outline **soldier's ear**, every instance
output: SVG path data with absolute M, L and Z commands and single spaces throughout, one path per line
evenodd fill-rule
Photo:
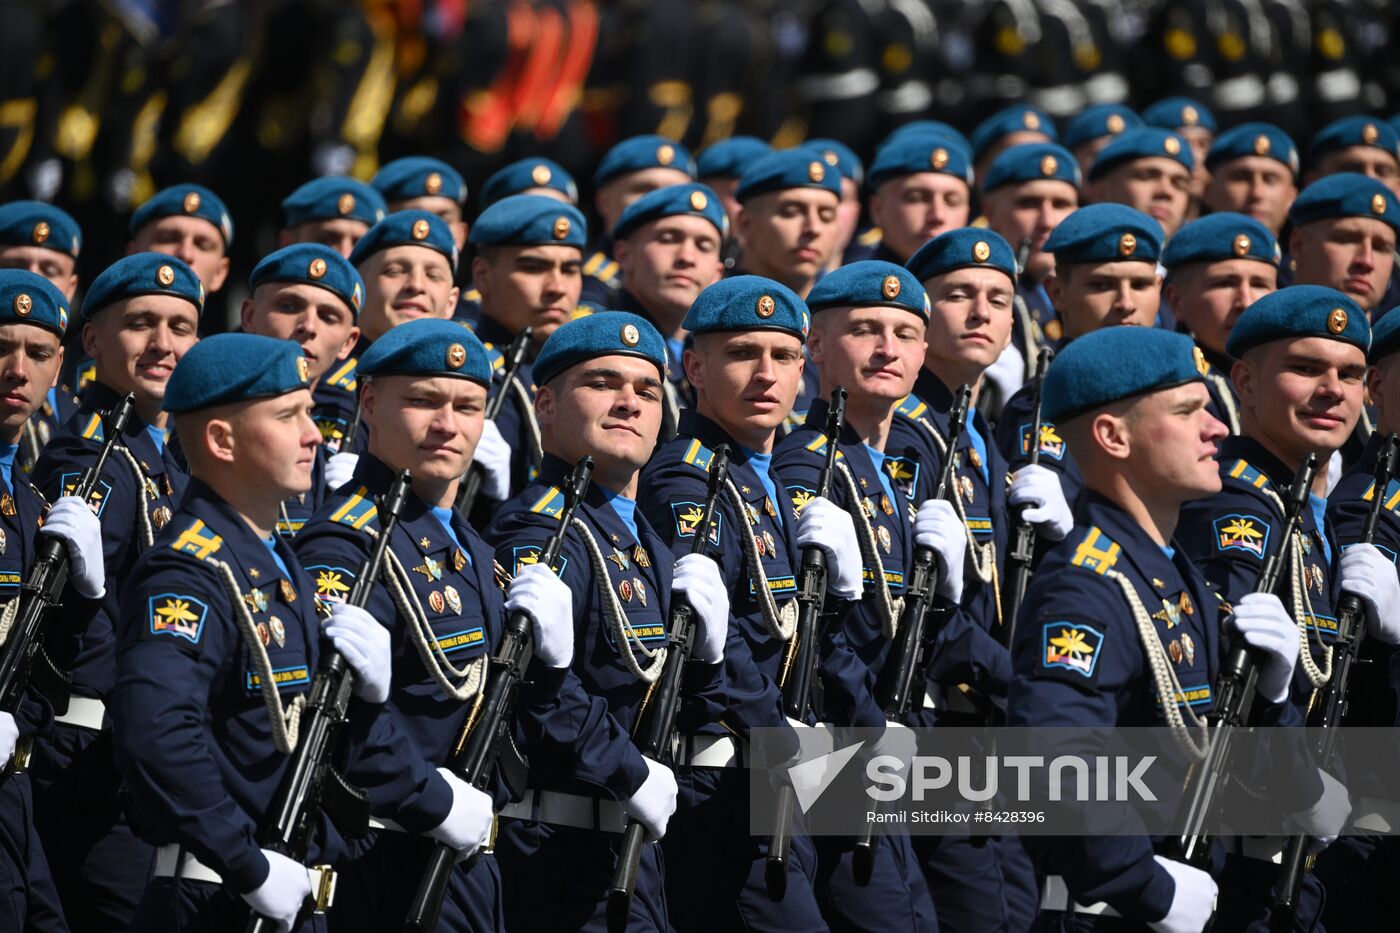
M 704 390 L 704 371 L 703 358 L 694 348 L 688 347 L 683 350 L 682 362 L 687 379 L 696 390 Z
M 1127 418 L 1106 411 L 1095 414 L 1090 426 L 1092 442 L 1109 457 L 1115 460 L 1126 460 L 1131 452 Z
M 218 461 L 227 462 L 233 462 L 236 448 L 232 423 L 226 419 L 212 418 L 205 422 L 201 433 L 205 453 Z
M 206 290 L 211 294 L 220 290 L 225 282 L 230 268 L 230 258 L 226 255 L 221 258 L 213 281 L 209 283 Z
M 1252 368 L 1243 360 L 1238 360 L 1232 364 L 1230 376 L 1231 380 L 1234 385 L 1242 406 L 1253 408 L 1255 401 Z
M 629 242 L 625 239 L 614 241 L 613 248 L 613 258 L 619 265 L 625 269 L 631 251 Z
M 1392 359 L 1384 374 L 1379 366 L 1368 367 L 1366 378 L 1366 388 L 1367 396 L 1377 410 L 1378 420 L 1383 422 L 1385 418 L 1384 401 L 1384 394 L 1382 390 L 1382 384 L 1386 375 L 1390 374 L 1394 367 Z
M 254 303 L 251 298 L 245 298 L 241 304 L 240 313 L 240 324 L 244 332 L 254 333 L 252 328 Z
M 541 425 L 553 425 L 555 405 L 552 391 L 548 385 L 536 387 L 535 410 L 537 419 Z

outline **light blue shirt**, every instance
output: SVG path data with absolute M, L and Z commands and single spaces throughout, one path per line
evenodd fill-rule
M 166 433 L 164 428 L 148 425 L 146 429 L 156 447 L 158 452 L 163 452 L 166 440 Z
M 980 458 L 981 464 L 978 468 L 985 482 L 990 486 L 989 473 L 987 465 L 989 461 L 986 442 L 973 423 L 972 413 L 969 413 L 965 425 L 965 429 L 970 442 Z
M 781 500 L 778 499 L 776 486 L 770 475 L 770 469 L 772 461 L 772 454 L 762 454 L 741 447 L 745 454 L 746 458 L 756 473 L 765 491 L 773 505 L 773 510 L 778 526 L 782 527 L 782 510 L 779 506 Z
M 14 489 L 12 477 L 14 464 L 18 449 L 18 444 L 10 444 L 8 445 L 0 445 L 0 474 L 2 474 L 7 487 L 12 490 Z
M 1326 499 L 1309 492 L 1309 505 L 1313 515 L 1323 547 L 1326 560 L 1330 567 L 1332 560 L 1332 549 L 1325 532 L 1325 525 Z
M 640 541 L 635 516 L 637 503 L 633 500 L 616 493 L 603 489 L 604 494 L 613 510 L 630 531 L 634 539 Z
M 879 477 L 881 484 L 889 498 L 891 504 L 899 501 L 889 476 L 882 468 L 886 458 L 885 454 L 868 445 L 864 445 Z
M 466 556 L 468 563 L 474 566 L 474 562 L 468 549 L 463 547 L 451 523 L 453 510 L 447 507 L 430 507 L 430 511 L 439 522 L 456 547 Z
M 276 549 L 276 542 L 275 537 L 264 539 L 263 543 L 267 548 L 271 557 L 284 578 L 290 579 L 290 574 L 288 568 Z

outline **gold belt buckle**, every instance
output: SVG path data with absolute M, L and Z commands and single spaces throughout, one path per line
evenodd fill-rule
M 27 770 L 30 764 L 33 745 L 31 736 L 23 736 L 18 739 L 12 758 L 14 771 L 19 774 Z
M 317 865 L 311 870 L 316 874 L 316 885 L 313 891 L 314 905 L 314 913 L 323 914 L 333 905 L 337 881 L 336 871 L 329 865 Z

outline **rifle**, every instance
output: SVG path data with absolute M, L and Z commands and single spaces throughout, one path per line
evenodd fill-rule
M 321 656 L 302 716 L 299 740 L 259 834 L 260 845 L 300 862 L 305 859 L 329 781 L 334 781 L 330 793 L 341 797 L 332 803 L 361 811 L 353 815 L 359 826 L 367 825 L 369 813 L 362 794 L 345 783 L 332 769 L 331 760 L 341 728 L 345 723 L 355 679 L 346 659 L 323 638 Z M 407 470 L 400 472 L 385 495 L 376 502 L 380 533 L 345 602 L 363 609 L 380 574 L 410 488 L 411 477 Z M 245 933 L 273 933 L 277 923 L 253 911 L 245 928 Z M 312 892 L 319 903 L 326 892 Z
M 527 612 L 515 611 L 508 617 L 499 649 L 491 659 L 484 694 L 468 718 L 448 766 L 451 771 L 473 786 L 484 789 L 490 778 L 502 742 L 506 741 L 514 708 L 532 653 L 531 621 Z M 443 899 L 457 855 L 455 850 L 439 842 L 434 844 L 424 872 L 405 919 L 405 930 L 425 933 L 436 930 Z M 538 562 L 552 569 L 556 564 L 575 511 L 586 495 L 594 466 L 592 458 L 586 456 L 580 459 L 564 484 L 565 504 L 559 516 L 559 528 L 545 541 Z
M 1012 531 L 1012 544 L 1005 559 L 1007 586 L 1003 593 L 1003 612 L 1005 644 L 1012 645 L 1016 620 L 1030 578 L 1036 540 L 1035 528 L 1022 517 L 1026 507 L 1020 507 Z M 1043 423 L 1042 410 L 1042 388 L 1048 366 L 1054 354 L 1050 348 L 1044 347 L 1038 351 L 1033 382 L 1033 412 L 1028 465 L 1037 465 L 1040 458 L 1040 435 Z
M 499 375 L 498 392 L 487 401 L 485 412 L 486 420 L 495 422 L 502 408 L 510 385 L 522 364 L 531 339 L 532 328 L 527 326 L 516 335 L 506 349 L 503 366 L 493 377 L 494 382 Z M 461 485 L 456 504 L 457 509 L 464 515 L 469 515 L 479 494 L 484 478 L 484 470 L 474 462 Z
M 660 677 L 649 690 L 648 699 L 652 701 L 641 710 L 634 731 L 641 753 L 651 759 L 664 762 L 669 758 L 675 718 L 679 707 L 682 671 L 689 658 L 696 630 L 696 612 L 683 594 L 673 593 L 667 637 L 668 654 Z M 627 927 L 646 829 L 639 821 L 628 819 L 608 896 L 607 923 L 609 933 L 624 933 Z M 730 448 L 722 444 L 716 447 L 710 462 L 707 491 L 701 518 L 697 524 L 690 554 L 703 553 L 714 525 L 720 496 L 727 476 Z
M 60 715 L 67 710 L 69 678 L 56 667 L 43 648 L 52 609 L 57 606 L 67 582 L 71 561 L 66 543 L 54 536 L 41 536 L 37 542 L 36 555 L 29 567 L 21 591 L 21 603 L 13 626 L 0 651 L 0 711 L 15 714 L 32 679 Z M 117 401 L 104 420 L 104 440 L 95 462 L 83 473 L 71 494 L 89 502 L 112 450 L 121 439 L 134 408 L 133 396 L 129 393 Z M 35 669 L 36 657 L 42 660 L 42 665 Z M 12 762 L 21 758 L 18 752 Z
M 1194 769 L 1196 774 L 1189 793 L 1186 827 L 1175 841 L 1175 853 L 1185 862 L 1203 870 L 1209 870 L 1211 837 L 1206 828 L 1219 806 L 1219 795 L 1227 780 L 1230 752 L 1230 742 L 1234 729 L 1246 723 L 1253 696 L 1257 673 L 1250 650 L 1240 638 L 1227 656 L 1216 683 L 1216 717 L 1210 722 L 1208 750 L 1205 757 Z M 1317 465 L 1317 455 L 1309 454 L 1298 469 L 1284 503 L 1284 520 L 1277 548 L 1265 558 L 1255 592 L 1275 593 L 1282 579 L 1289 538 L 1306 504 Z
M 881 703 L 885 718 L 891 722 L 900 722 L 908 712 L 914 696 L 915 677 L 920 665 L 926 619 L 938 581 L 937 555 L 932 548 L 916 546 L 911 569 L 907 579 L 904 605 L 893 650 L 884 667 Z M 952 481 L 956 449 L 964 432 L 971 398 L 971 387 L 964 383 L 957 389 L 949 417 L 946 450 L 932 499 L 947 499 Z M 867 824 L 857 838 L 852 855 L 853 876 L 858 885 L 868 885 L 873 875 L 874 851 L 873 842 L 874 824 Z
M 1314 713 L 1308 726 L 1324 729 L 1319 745 L 1319 764 L 1325 768 L 1330 763 L 1336 748 L 1338 730 L 1347 707 L 1347 695 L 1352 666 L 1357 663 L 1365 632 L 1366 621 L 1363 602 L 1352 593 L 1343 593 L 1338 604 L 1338 629 L 1332 677 L 1324 687 L 1321 702 L 1314 705 Z M 1284 854 L 1270 924 L 1273 933 L 1292 930 L 1297 911 L 1307 852 L 1308 836 L 1297 834 L 1291 836 Z M 1387 497 L 1387 490 L 1396 472 L 1397 436 L 1393 433 L 1386 438 L 1379 451 L 1374 476 L 1373 499 L 1363 524 L 1360 543 L 1372 544 L 1381 510 Z
M 805 722 L 817 676 L 820 634 L 820 619 L 825 601 L 827 564 L 825 552 L 814 546 L 804 549 L 798 575 L 800 583 L 797 594 L 798 617 L 779 676 L 779 685 L 782 690 L 786 716 L 800 722 Z M 778 789 L 775 811 L 778 821 L 770 839 L 765 871 L 765 884 L 770 899 L 781 902 L 786 892 L 788 867 L 787 862 L 794 797 L 791 785 L 785 784 Z M 846 389 L 838 387 L 832 391 L 824 432 L 826 439 L 825 457 L 814 497 L 829 498 L 839 439 L 844 424 Z

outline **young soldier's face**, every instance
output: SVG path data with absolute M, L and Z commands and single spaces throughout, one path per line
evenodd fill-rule
M 833 192 L 823 189 L 795 188 L 764 194 L 750 199 L 741 210 L 739 225 L 745 266 L 751 270 L 785 282 L 802 281 L 807 287 L 829 260 L 836 246 L 838 198 Z
M 927 241 L 940 233 L 967 225 L 970 211 L 970 194 L 967 184 L 960 178 L 943 173 L 921 172 L 889 180 L 881 185 L 870 201 L 872 219 L 880 227 L 883 241 L 897 256 L 906 261 Z
M 449 319 L 456 305 L 459 291 L 453 280 L 453 270 L 447 257 L 435 250 L 419 246 L 402 245 L 387 248 L 366 258 L 360 268 L 367 292 L 361 319 L 362 331 L 373 341 L 405 321 L 425 317 Z
M 198 339 L 198 313 L 191 302 L 171 295 L 142 295 L 118 302 L 99 311 L 95 319 L 85 324 L 82 337 L 84 352 L 96 362 L 97 379 L 120 393 L 133 392 L 140 401 L 155 402 L 163 400 L 168 379 L 182 356 Z
M 1136 478 L 1146 488 L 1168 493 L 1180 501 L 1202 498 L 1218 493 L 1222 487 L 1216 458 L 1218 442 L 1228 434 L 1228 429 L 1208 411 L 1209 394 L 1203 382 L 1192 383 L 1148 394 L 1135 401 L 1123 415 L 1129 455 L 1133 458 Z
M 68 254 L 37 246 L 22 245 L 0 246 L 0 269 L 21 269 L 33 272 L 47 279 L 71 302 L 78 283 L 75 258 Z
M 693 348 L 685 351 L 684 360 L 687 377 L 701 397 L 703 411 L 737 438 L 742 434 L 769 439 L 791 410 L 801 385 L 804 363 L 802 342 L 792 334 L 768 329 L 695 335 Z
M 1153 326 L 1159 308 L 1161 280 L 1156 273 L 1154 264 L 1136 261 L 1121 261 L 1106 263 L 1065 266 L 1045 281 L 1047 291 L 1064 324 L 1066 336 L 1075 337 L 1109 326 L 1120 325 Z
M 1200 199 L 1210 178 L 1210 173 L 1205 167 L 1205 161 L 1215 137 L 1212 132 L 1202 127 L 1182 127 L 1175 131 L 1188 142 L 1194 159 L 1194 168 L 1192 172 L 1191 197 L 1196 200 Z
M 1054 256 L 1041 251 L 1045 241 L 1064 218 L 1079 208 L 1078 190 L 1066 182 L 1043 179 L 1000 187 L 984 196 L 983 205 L 990 228 L 1006 238 L 1018 255 L 1023 238 L 1031 237 L 1031 248 L 1024 272 L 1032 281 L 1041 281 L 1054 270 Z
M 652 456 L 662 420 L 662 388 L 660 372 L 650 360 L 627 355 L 615 355 L 586 360 L 557 375 L 537 390 L 536 411 L 549 450 L 572 464 L 586 454 L 595 457 L 599 476 L 617 485 L 625 484 Z
M 533 328 L 532 340 L 538 347 L 559 326 L 571 320 L 577 306 L 582 286 L 581 255 L 578 247 L 557 245 L 495 246 L 473 259 L 473 282 L 480 293 L 483 312 L 514 334 L 528 325 Z
M 269 282 L 259 286 L 250 298 L 244 301 L 241 312 L 242 327 L 246 332 L 298 342 L 307 360 L 312 384 L 327 372 L 333 364 L 349 357 L 360 335 L 349 307 L 336 295 L 325 289 L 302 283 L 283 283 Z
M 348 218 L 332 218 L 306 221 L 282 232 L 279 238 L 279 245 L 283 246 L 301 243 L 317 243 L 334 249 L 344 257 L 348 258 L 359 240 L 367 233 L 369 226 L 366 222 Z
M 1294 229 L 1290 237 L 1290 255 L 1295 264 L 1295 281 L 1299 284 L 1323 285 L 1342 291 L 1367 310 L 1373 310 L 1382 299 L 1393 269 L 1396 232 L 1385 222 L 1365 217 L 1343 217 L 1316 221 Z
M 1277 290 L 1277 269 L 1271 264 L 1248 259 L 1231 259 L 1207 263 L 1193 263 L 1174 272 L 1165 287 L 1165 296 L 1177 319 L 1186 325 L 1199 344 L 1218 354 L 1224 354 L 1226 342 L 1235 323 L 1246 308 L 1258 298 Z
M 1099 200 L 1125 204 L 1151 216 L 1160 223 L 1166 236 L 1171 236 L 1183 224 L 1190 197 L 1191 171 L 1175 159 L 1154 156 L 1133 160 L 1112 170 L 1095 184 Z
M 1377 421 L 1376 430 L 1383 435 L 1400 431 L 1400 354 L 1392 353 L 1384 357 L 1368 371 L 1367 378 L 1368 395 L 1377 409 Z
M 459 479 L 469 466 L 483 429 L 487 389 L 472 380 L 454 377 L 425 377 L 409 375 L 390 375 L 371 378 L 362 391 L 362 418 L 371 428 L 370 451 L 395 470 L 409 469 L 415 477 L 445 482 Z
M 657 166 L 624 174 L 608 182 L 599 189 L 595 197 L 595 205 L 603 222 L 603 230 L 610 231 L 617 222 L 625 208 L 646 194 L 659 188 L 688 183 L 692 180 L 687 173 L 678 169 Z
M 828 308 L 815 315 L 808 348 L 813 362 L 819 369 L 824 387 L 844 386 L 852 396 L 891 401 L 902 399 L 912 390 L 926 351 L 924 323 L 910 311 L 890 307 Z
M 320 432 L 311 418 L 312 398 L 310 389 L 301 389 L 281 396 L 244 403 L 229 419 L 235 445 L 234 452 L 240 475 L 246 477 L 245 482 L 267 488 L 270 498 L 281 499 L 307 492 L 311 487 L 316 450 L 321 441 Z
M 1356 172 L 1378 180 L 1400 196 L 1400 160 L 1394 155 L 1374 146 L 1361 145 L 1348 147 L 1328 153 L 1319 162 L 1316 173 L 1318 177 L 1344 172 Z
M 625 239 L 615 244 L 614 254 L 622 269 L 623 286 L 653 313 L 682 317 L 702 290 L 720 279 L 723 271 L 720 234 L 713 224 L 703 218 L 686 215 L 678 215 L 659 219 L 644 225 Z
M 1248 433 L 1298 462 L 1310 451 L 1325 460 L 1348 439 L 1360 415 L 1366 369 L 1365 353 L 1353 345 L 1319 336 L 1274 341 L 1251 349 L 1233 366 L 1231 376 L 1238 390 Z
M 8 438 L 15 437 L 29 417 L 42 405 L 49 388 L 53 385 L 63 360 L 63 349 L 58 335 L 47 329 L 27 324 L 0 324 L 0 431 Z
M 1255 218 L 1278 237 L 1297 193 L 1293 173 L 1281 162 L 1265 156 L 1243 156 L 1218 165 L 1208 181 L 1203 198 L 1204 205 L 1212 212 L 1239 212 Z
M 201 217 L 172 215 L 151 221 L 138 230 L 128 247 L 128 254 L 149 251 L 175 256 L 189 265 L 203 284 L 207 293 L 212 294 L 220 290 L 228 274 L 229 262 L 224 241 L 218 227 Z
M 1012 329 L 1014 290 L 1010 278 L 999 270 L 982 268 L 966 268 L 951 271 L 926 282 L 931 306 L 931 313 L 927 336 L 927 360 L 935 366 L 939 361 L 962 370 L 972 365 L 983 370 L 992 364 L 1009 343 Z

